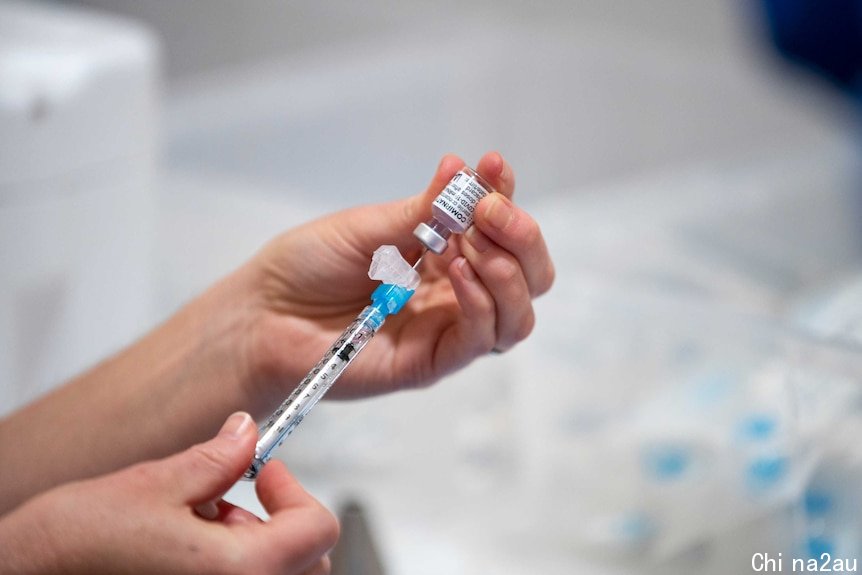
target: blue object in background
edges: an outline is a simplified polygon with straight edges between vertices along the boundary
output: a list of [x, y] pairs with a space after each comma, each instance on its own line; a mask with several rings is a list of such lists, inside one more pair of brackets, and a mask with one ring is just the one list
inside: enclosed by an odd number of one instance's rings
[[833, 505], [832, 498], [828, 492], [811, 488], [806, 491], [804, 498], [804, 503], [806, 514], [811, 517], [819, 518], [824, 516], [832, 510]]
[[772, 41], [783, 56], [815, 72], [843, 90], [852, 92], [858, 98], [862, 90], [860, 79], [860, 68], [862, 64], [862, 1], [856, 0], [762, 0]]
[[787, 475], [789, 466], [787, 458], [782, 456], [769, 456], [758, 458], [751, 462], [748, 469], [748, 478], [751, 486], [757, 489], [768, 489], [773, 487]]
[[683, 476], [689, 467], [691, 462], [691, 455], [689, 449], [683, 446], [667, 445], [662, 445], [649, 448], [644, 456], [644, 467], [648, 476], [657, 481], [670, 481], [678, 479]]
[[775, 432], [778, 424], [775, 418], [766, 414], [751, 415], [741, 423], [741, 433], [744, 438], [750, 441], [763, 441], [769, 439]]

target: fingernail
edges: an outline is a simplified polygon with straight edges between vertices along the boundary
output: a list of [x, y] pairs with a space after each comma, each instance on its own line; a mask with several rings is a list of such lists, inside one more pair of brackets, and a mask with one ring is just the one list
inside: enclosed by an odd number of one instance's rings
[[464, 235], [468, 241], [478, 252], [483, 253], [487, 251], [491, 246], [491, 240], [477, 228], [473, 226], [471, 226]]
[[443, 169], [448, 160], [450, 156], [450, 154], [444, 154], [441, 159], [439, 163], [438, 162], [437, 171], [439, 172]]
[[208, 502], [198, 505], [194, 507], [196, 513], [203, 518], [210, 520], [215, 520], [219, 514], [219, 510], [217, 505], [215, 501], [208, 501]]
[[468, 281], [475, 281], [477, 278], [475, 273], [466, 258], [462, 258], [459, 266], [462, 274]]
[[514, 208], [507, 198], [499, 194], [495, 193], [489, 196], [489, 205], [485, 209], [485, 216], [489, 224], [493, 227], [500, 230], [504, 229], [510, 222], [514, 216]]
[[501, 166], [500, 172], [498, 177], [502, 180], [507, 179], [509, 175], [510, 168], [508, 164], [500, 153], [500, 157], [502, 161]]
[[252, 421], [251, 417], [246, 412], [236, 412], [227, 419], [220, 430], [218, 436], [232, 439], [236, 439], [240, 437]]

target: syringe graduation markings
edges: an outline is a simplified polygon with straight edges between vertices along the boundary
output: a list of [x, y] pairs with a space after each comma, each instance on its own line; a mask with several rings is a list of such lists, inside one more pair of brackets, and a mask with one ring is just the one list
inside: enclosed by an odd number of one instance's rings
[[[365, 307], [322, 358], [289, 396], [270, 417], [261, 428], [252, 463], [244, 475], [245, 479], [253, 479], [271, 458], [274, 451], [295, 428], [323, 396], [384, 323], [386, 316], [396, 314], [406, 303], [413, 294], [413, 290], [392, 284], [381, 284], [371, 295], [372, 304]], [[421, 256], [413, 268], [420, 264]]]
[[[253, 460], [244, 477], [252, 480], [272, 456], [273, 452], [295, 428], [326, 392], [382, 325], [388, 315], [398, 313], [414, 292], [398, 284], [401, 280], [392, 280], [396, 283], [383, 283], [371, 294], [372, 304], [366, 307], [288, 398], [281, 405], [261, 429]], [[432, 203], [432, 219], [417, 226], [413, 233], [425, 249], [410, 270], [395, 246], [382, 246], [376, 250], [372, 265], [374, 269], [378, 253], [394, 257], [380, 257], [383, 269], [397, 273], [400, 278], [413, 276], [405, 285], [418, 286], [417, 269], [428, 250], [440, 255], [446, 250], [451, 233], [463, 233], [472, 225], [474, 211], [480, 200], [495, 190], [474, 169], [464, 166]], [[464, 206], [464, 212], [455, 217], [441, 208], [448, 201]], [[370, 269], [369, 276], [376, 279]]]

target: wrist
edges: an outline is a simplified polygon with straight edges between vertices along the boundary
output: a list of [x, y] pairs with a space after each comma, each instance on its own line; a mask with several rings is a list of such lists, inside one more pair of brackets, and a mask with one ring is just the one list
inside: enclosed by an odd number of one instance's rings
[[[223, 383], [237, 394], [233, 408], [225, 414], [238, 410], [246, 411], [257, 419], [269, 415], [273, 408], [284, 399], [285, 380], [292, 382], [305, 374], [292, 361], [294, 354], [284, 348], [283, 339], [274, 335], [281, 332], [287, 311], [278, 309], [283, 301], [278, 295], [282, 286], [271, 287], [271, 280], [256, 257], [213, 286], [192, 303], [190, 313], [206, 319], [206, 326], [199, 329], [200, 347], [207, 350], [204, 363], [212, 368], [219, 366], [211, 376], [229, 380]], [[296, 344], [299, 348], [306, 339], [302, 335], [300, 325], [295, 325]], [[206, 382], [207, 378], [195, 378]]]
[[56, 560], [57, 550], [49, 529], [50, 524], [39, 498], [37, 498], [0, 517], [0, 575], [32, 575], [58, 572]]
[[125, 412], [133, 407], [136, 414], [135, 443], [141, 445], [143, 450], [117, 465], [99, 470], [103, 473], [143, 460], [164, 457], [214, 436], [226, 416], [238, 410], [247, 410], [250, 399], [250, 369], [244, 345], [252, 318], [251, 295], [244, 277], [235, 272], [222, 279], [183, 307], [162, 325], [116, 359], [116, 363], [104, 377], [105, 381], [126, 381], [128, 385], [122, 393], [115, 386], [112, 391], [120, 409]]
[[250, 411], [256, 399], [256, 375], [258, 371], [251, 342], [261, 313], [251, 272], [246, 265], [222, 279], [194, 300], [176, 316], [180, 338], [188, 342], [186, 360], [182, 362], [185, 372], [182, 378], [191, 389], [202, 397], [211, 398], [221, 411], [228, 413], [238, 410]]
[[241, 385], [245, 399], [242, 408], [250, 413], [256, 419], [269, 415], [276, 405], [284, 400], [286, 383], [295, 384], [306, 372], [308, 366], [300, 365], [295, 361], [296, 356], [304, 357], [301, 350], [313, 340], [315, 321], [304, 321], [283, 294], [292, 292], [282, 273], [274, 273], [266, 258], [256, 257], [236, 271], [231, 280], [241, 287], [241, 299], [245, 306], [244, 316], [241, 324], [233, 333], [233, 350], [241, 367]]
[[[281, 331], [277, 324], [284, 319], [280, 315], [262, 307], [254, 312], [243, 337], [245, 372], [243, 387], [247, 397], [246, 409], [255, 418], [266, 417], [285, 396], [285, 382], [298, 382], [301, 375], [291, 360], [295, 355], [296, 349], [284, 349], [282, 339], [273, 335]], [[297, 348], [302, 340], [301, 334], [297, 333]]]

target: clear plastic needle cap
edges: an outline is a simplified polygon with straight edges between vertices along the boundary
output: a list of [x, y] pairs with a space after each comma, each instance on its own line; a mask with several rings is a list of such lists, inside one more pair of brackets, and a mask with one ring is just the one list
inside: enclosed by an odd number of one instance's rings
[[416, 290], [421, 280], [419, 273], [402, 256], [396, 247], [391, 245], [382, 245], [374, 252], [368, 274], [371, 279], [381, 281], [386, 284], [393, 284], [409, 290]]

